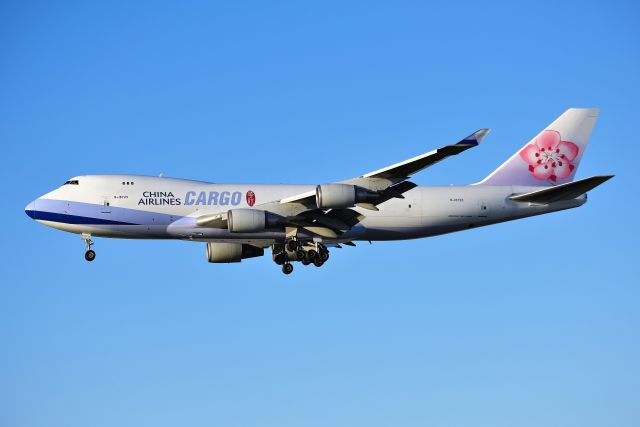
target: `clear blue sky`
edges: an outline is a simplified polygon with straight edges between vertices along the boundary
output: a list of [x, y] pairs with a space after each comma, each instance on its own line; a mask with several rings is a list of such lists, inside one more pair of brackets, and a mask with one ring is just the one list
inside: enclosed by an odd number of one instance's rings
[[[640, 426], [640, 320], [638, 196], [640, 52], [639, 7], [631, 1], [418, 3], [338, 2], [3, 2], [0, 6], [0, 125], [3, 235], [0, 250], [0, 425], [9, 427], [216, 426], [633, 426]], [[425, 240], [367, 245], [336, 251], [325, 268], [299, 268], [288, 278], [267, 258], [226, 266], [206, 263], [204, 244], [96, 239], [97, 261], [85, 263], [80, 237], [46, 228], [30, 220], [22, 211], [28, 202], [75, 175], [90, 173], [134, 173], [233, 182], [323, 182], [351, 177], [457, 140], [482, 127], [494, 128], [482, 146], [415, 176], [419, 185], [477, 182], [568, 107], [601, 107], [602, 112], [577, 176], [612, 173], [618, 176], [593, 192], [581, 209]]]

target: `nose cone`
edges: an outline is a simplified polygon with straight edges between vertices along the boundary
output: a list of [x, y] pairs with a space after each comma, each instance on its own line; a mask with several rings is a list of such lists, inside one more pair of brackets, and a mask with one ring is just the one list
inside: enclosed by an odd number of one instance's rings
[[36, 200], [34, 200], [25, 207], [25, 212], [30, 218], [35, 219], [36, 219]]

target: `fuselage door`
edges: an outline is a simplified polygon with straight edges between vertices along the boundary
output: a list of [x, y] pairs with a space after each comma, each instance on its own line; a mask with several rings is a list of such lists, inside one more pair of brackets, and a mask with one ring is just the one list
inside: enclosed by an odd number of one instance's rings
[[478, 202], [479, 214], [478, 212], [478, 217], [483, 218], [485, 218], [489, 216], [489, 206], [486, 200], [481, 200]]
[[111, 212], [111, 200], [109, 196], [103, 196], [102, 198], [102, 202], [101, 213], [106, 214], [110, 214]]

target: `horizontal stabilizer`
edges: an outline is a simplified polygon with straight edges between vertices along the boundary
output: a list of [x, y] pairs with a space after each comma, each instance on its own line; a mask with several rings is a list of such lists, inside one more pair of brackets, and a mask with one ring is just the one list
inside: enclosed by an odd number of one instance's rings
[[613, 177], [612, 174], [607, 176], [596, 176], [555, 186], [532, 192], [514, 195], [508, 198], [514, 201], [521, 202], [526, 202], [540, 204], [547, 204], [560, 201], [573, 199], [593, 189]]

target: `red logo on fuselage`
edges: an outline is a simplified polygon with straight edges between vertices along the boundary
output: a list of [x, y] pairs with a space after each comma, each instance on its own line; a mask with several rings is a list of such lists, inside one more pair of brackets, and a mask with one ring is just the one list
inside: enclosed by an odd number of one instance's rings
[[247, 204], [251, 207], [253, 207], [255, 203], [256, 199], [255, 193], [253, 191], [249, 190], [246, 194], [246, 198]]

